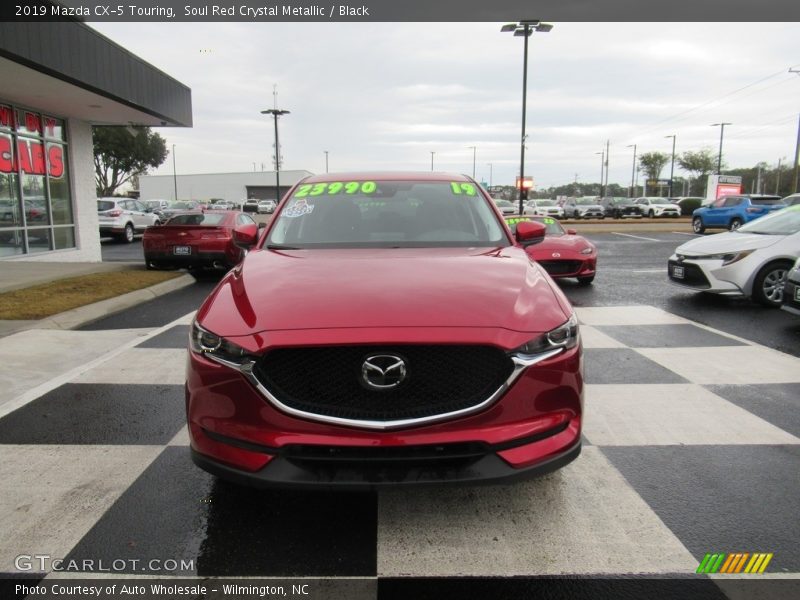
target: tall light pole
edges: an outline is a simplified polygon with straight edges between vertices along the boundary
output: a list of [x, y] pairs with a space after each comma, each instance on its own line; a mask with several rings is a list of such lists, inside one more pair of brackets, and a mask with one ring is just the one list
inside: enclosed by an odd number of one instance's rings
[[636, 162], [637, 144], [625, 146], [629, 148], [633, 147], [633, 159], [631, 181], [631, 185], [629, 189], [629, 196], [630, 198], [634, 197], [636, 191], [634, 187], [634, 179], [636, 171]]
[[473, 179], [475, 179], [476, 171], [476, 151], [477, 147], [475, 146], [470, 146], [466, 148], [468, 148], [473, 150], [473, 164], [472, 175]]
[[672, 155], [671, 162], [670, 179], [668, 189], [668, 197], [673, 197], [673, 178], [674, 170], [675, 154], [676, 134], [664, 136], [666, 138], [672, 138]]
[[600, 152], [595, 152], [595, 155], [601, 155], [601, 167], [600, 176], [601, 174], [600, 183], [600, 196], [603, 196], [603, 182], [605, 162], [605, 152], [604, 150]]
[[732, 125], [732, 123], [723, 122], [721, 123], [712, 124], [711, 126], [721, 126], [720, 135], [720, 140], [718, 158], [717, 175], [721, 174], [722, 150], [723, 145], [723, 141], [724, 129], [726, 125]]
[[490, 170], [489, 185], [491, 188], [493, 185], [493, 163], [487, 163], [487, 166], [488, 164]]
[[[798, 115], [798, 128], [796, 146], [794, 161], [793, 181], [791, 189], [793, 193], [798, 193], [798, 176], [800, 173], [800, 115]], [[788, 72], [800, 75], [800, 70], [790, 68]]]
[[610, 154], [610, 140], [607, 140], [605, 156], [605, 184], [601, 191], [601, 196], [605, 196], [605, 193], [607, 193], [608, 183], [608, 176], [609, 170], [608, 166]]
[[175, 150], [175, 144], [172, 144], [173, 166], [174, 193], [176, 202], [178, 200], [177, 183], [176, 165]]
[[513, 32], [513, 36], [519, 36], [524, 37], [523, 81], [522, 114], [522, 122], [520, 143], [521, 147], [519, 190], [519, 214], [523, 214], [523, 204], [526, 194], [523, 184], [524, 180], [524, 167], [526, 132], [526, 109], [527, 87], [528, 39], [531, 34], [535, 31], [545, 33], [551, 31], [553, 25], [534, 20], [525, 20], [518, 23], [507, 24], [501, 27], [501, 32]]
[[276, 151], [275, 157], [276, 177], [276, 202], [280, 202], [280, 184], [279, 180], [280, 166], [280, 151], [278, 129], [278, 117], [283, 115], [290, 114], [290, 111], [275, 108], [261, 111], [261, 114], [269, 114], [273, 116], [274, 120], [275, 152]]
[[329, 165], [328, 161], [329, 155], [329, 151], [325, 150], [326, 151], [323, 151], [325, 155], [325, 172], [327, 173], [329, 172], [329, 168], [328, 165]]
[[433, 172], [434, 168], [434, 156], [436, 152], [434, 151], [430, 151], [431, 157], [431, 172]]

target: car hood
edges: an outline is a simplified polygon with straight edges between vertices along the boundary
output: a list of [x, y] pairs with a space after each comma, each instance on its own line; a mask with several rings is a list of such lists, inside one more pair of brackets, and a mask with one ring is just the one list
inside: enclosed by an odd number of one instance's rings
[[522, 248], [509, 247], [489, 250], [476, 248], [260, 250], [250, 252], [241, 264], [224, 278], [198, 312], [197, 319], [202, 326], [221, 336], [241, 336], [267, 331], [316, 329], [389, 328], [500, 328], [517, 332], [540, 333], [557, 327], [567, 319], [571, 310], [567, 301], [540, 267], [530, 260]]
[[543, 259], [550, 258], [553, 251], [564, 251], [569, 250], [578, 252], [584, 248], [590, 246], [589, 242], [582, 237], [577, 235], [564, 235], [562, 236], [548, 236], [541, 242], [527, 247], [527, 252], [536, 259]]
[[784, 239], [784, 235], [766, 235], [735, 232], [720, 233], [707, 237], [694, 239], [678, 247], [675, 252], [682, 255], [692, 256], [756, 250], [770, 246]]

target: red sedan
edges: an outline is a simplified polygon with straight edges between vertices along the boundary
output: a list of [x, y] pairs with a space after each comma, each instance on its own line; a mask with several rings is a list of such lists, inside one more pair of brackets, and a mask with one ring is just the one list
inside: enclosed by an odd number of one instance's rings
[[163, 226], [147, 227], [143, 237], [143, 247], [146, 264], [149, 269], [166, 268], [187, 268], [195, 273], [210, 270], [227, 271], [241, 261], [245, 252], [234, 243], [234, 232], [239, 231], [256, 235], [258, 231], [258, 225], [250, 216], [238, 211], [193, 211], [176, 214]]
[[519, 217], [507, 218], [506, 221], [512, 231], [516, 230], [517, 224], [521, 222], [539, 222], [546, 226], [545, 239], [540, 243], [526, 247], [526, 251], [530, 257], [537, 261], [548, 273], [552, 278], [576, 278], [580, 284], [590, 285], [595, 277], [596, 272], [597, 254], [596, 247], [582, 236], [577, 235], [576, 231], [572, 229], [564, 229], [558, 221], [550, 217], [523, 216]]
[[219, 477], [254, 485], [349, 488], [442, 482], [461, 483], [523, 477], [552, 471], [572, 461], [580, 452], [583, 397], [582, 351], [576, 316], [567, 298], [544, 270], [527, 256], [522, 245], [544, 240], [545, 225], [521, 222], [512, 237], [488, 194], [468, 176], [443, 173], [334, 173], [311, 176], [295, 185], [278, 208], [264, 235], [236, 238], [250, 250], [240, 265], [229, 271], [199, 309], [192, 325], [186, 386], [186, 406], [193, 461]]

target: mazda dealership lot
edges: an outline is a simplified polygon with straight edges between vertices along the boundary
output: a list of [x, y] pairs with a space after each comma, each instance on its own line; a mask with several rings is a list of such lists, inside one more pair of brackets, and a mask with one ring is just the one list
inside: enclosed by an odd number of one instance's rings
[[[585, 419], [582, 455], [557, 473], [507, 486], [397, 489], [345, 493], [255, 490], [219, 480], [191, 465], [185, 427], [184, 370], [192, 312], [213, 288], [214, 281], [204, 281], [72, 332], [30, 331], [0, 340], [0, 353], [8, 357], [20, 343], [52, 353], [66, 347], [86, 353], [86, 360], [44, 372], [25, 394], [6, 392], [0, 405], [1, 476], [13, 493], [5, 500], [18, 508], [4, 524], [0, 555], [5, 572], [18, 572], [13, 561], [30, 550], [74, 561], [117, 561], [119, 576], [161, 575], [150, 562], [154, 557], [176, 560], [168, 575], [290, 577], [332, 577], [330, 585], [347, 586], [346, 598], [374, 597], [376, 584], [418, 594], [419, 577], [582, 575], [691, 577], [707, 552], [768, 552], [773, 555], [765, 577], [800, 574], [800, 535], [797, 466], [800, 455], [800, 349], [797, 344], [800, 319], [784, 311], [765, 308], [746, 300], [706, 296], [668, 284], [665, 260], [677, 246], [695, 236], [675, 230], [654, 233], [629, 230], [584, 234], [598, 249], [597, 279], [589, 286], [566, 280], [560, 283], [580, 319], [585, 358]], [[103, 247], [111, 255], [124, 246], [116, 244]], [[123, 247], [141, 253], [139, 241]]]

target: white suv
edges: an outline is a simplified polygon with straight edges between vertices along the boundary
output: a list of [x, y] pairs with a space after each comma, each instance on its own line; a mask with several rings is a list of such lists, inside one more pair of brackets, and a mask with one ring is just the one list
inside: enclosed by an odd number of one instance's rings
[[97, 199], [98, 216], [100, 236], [105, 237], [112, 236], [121, 241], [129, 243], [133, 242], [135, 233], [142, 233], [147, 227], [157, 224], [159, 220], [159, 216], [137, 199], [105, 197]]
[[658, 197], [640, 197], [635, 200], [641, 211], [642, 215], [650, 218], [665, 217], [671, 217], [675, 218], [680, 216], [680, 206], [670, 203], [666, 198]]

